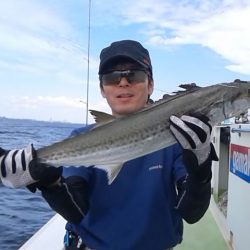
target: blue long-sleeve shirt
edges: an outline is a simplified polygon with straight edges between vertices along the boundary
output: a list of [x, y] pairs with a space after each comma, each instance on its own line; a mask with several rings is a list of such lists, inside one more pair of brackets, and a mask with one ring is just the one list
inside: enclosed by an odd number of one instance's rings
[[[80, 200], [79, 204], [88, 201], [88, 208], [85, 215], [80, 217], [81, 219], [75, 223], [71, 222], [67, 224], [67, 228], [78, 234], [89, 248], [97, 250], [163, 250], [177, 245], [182, 241], [183, 231], [183, 226], [182, 217], [192, 223], [200, 219], [208, 207], [210, 196], [210, 182], [206, 183], [196, 183], [193, 178], [188, 182], [187, 173], [182, 160], [182, 150], [178, 143], [158, 151], [127, 162], [123, 166], [120, 172], [114, 181], [109, 186], [106, 171], [92, 167], [87, 168], [83, 167], [74, 167], [64, 168], [63, 174], [66, 181], [71, 176], [81, 176], [87, 184], [87, 188], [80, 189], [79, 186], [71, 187], [69, 196], [67, 190], [60, 187], [54, 190], [44, 190], [43, 195], [53, 208], [69, 221], [74, 217], [75, 211], [75, 204]], [[84, 131], [90, 127], [78, 129], [72, 133], [74, 135]], [[73, 197], [75, 201], [66, 206], [66, 201]], [[181, 183], [180, 187], [178, 192], [177, 187], [178, 182]], [[182, 183], [190, 183], [188, 185]]]
[[109, 250], [114, 249], [156, 249], [165, 249], [176, 245], [181, 242], [183, 230], [182, 218], [175, 208], [177, 201], [176, 182], [182, 177], [186, 175], [186, 171], [183, 165], [181, 156], [182, 151], [178, 144], [133, 160], [126, 162], [117, 177], [111, 185], [108, 184], [106, 172], [97, 168], [68, 168], [63, 171], [65, 176], [78, 174], [82, 175], [89, 184], [89, 210], [86, 215], [79, 224], [74, 224], [73, 227], [82, 238], [85, 244], [89, 247], [95, 249]]

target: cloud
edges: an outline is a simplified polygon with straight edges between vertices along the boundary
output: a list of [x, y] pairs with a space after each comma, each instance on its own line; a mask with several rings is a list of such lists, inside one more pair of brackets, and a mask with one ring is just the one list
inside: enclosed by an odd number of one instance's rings
[[[86, 100], [81, 97], [55, 96], [1, 96], [1, 116], [20, 118], [27, 117], [37, 120], [44, 120], [48, 121], [52, 120], [74, 122], [81, 123], [85, 121], [86, 113]], [[96, 103], [89, 103], [89, 109], [100, 110], [110, 113], [110, 110], [105, 100], [101, 100]], [[89, 114], [89, 122], [93, 123], [94, 122], [93, 118]]]
[[[182, 0], [177, 2], [172, 0], [156, 0], [154, 4], [149, 0], [136, 1], [126, 0], [121, 0], [117, 2], [107, 0], [105, 5], [101, 0], [97, 0], [92, 3], [92, 19], [93, 25], [111, 26], [132, 26], [139, 23], [137, 31], [146, 36], [147, 42], [157, 46], [167, 47], [194, 44], [206, 47], [217, 53], [229, 62], [227, 69], [241, 73], [249, 74], [250, 56], [250, 34], [248, 24], [248, 20], [250, 13], [250, 2], [245, 0], [196, 0], [192, 1]], [[76, 32], [75, 28], [60, 10], [47, 2], [38, 2], [10, 0], [11, 1], [1, 1], [0, 6], [1, 11], [0, 24], [1, 37], [0, 44], [0, 49], [16, 55], [8, 58], [15, 64], [15, 57], [19, 60], [16, 65], [23, 64], [23, 68], [19, 65], [18, 69], [32, 71], [32, 65], [35, 69], [34, 72], [42, 72], [72, 70], [76, 67], [81, 70], [87, 67], [87, 43], [84, 49], [78, 38], [71, 36]], [[97, 71], [98, 58], [90, 58], [91, 70]], [[85, 6], [86, 15], [89, 13]], [[7, 56], [3, 59], [8, 62]], [[113, 7], [109, 8], [111, 2]]]
[[[1, 35], [0, 44], [0, 58], [1, 80], [6, 90], [1, 92], [6, 96], [1, 98], [1, 116], [8, 108], [15, 118], [24, 110], [23, 117], [34, 117], [47, 119], [46, 111], [57, 116], [59, 120], [64, 120], [64, 116], [77, 120], [77, 113], [83, 113], [83, 103], [77, 101], [87, 70], [87, 38], [82, 29], [87, 27], [88, 1], [50, 1], [11, 0], [7, 1], [0, 1], [0, 31]], [[127, 36], [132, 38], [139, 37], [141, 41], [146, 42], [157, 48], [172, 48], [185, 45], [196, 45], [208, 48], [218, 54], [227, 63], [226, 68], [231, 71], [250, 75], [250, 34], [248, 25], [250, 13], [250, 2], [241, 0], [154, 0], [143, 0], [139, 1], [125, 0], [116, 1], [106, 0], [104, 5], [102, 0], [94, 0], [92, 4], [92, 27], [94, 35], [101, 39], [92, 40], [90, 60], [90, 83], [92, 90], [98, 87], [97, 73], [99, 60], [96, 55], [95, 49], [100, 49], [110, 39]], [[89, 106], [98, 109], [108, 110], [104, 100], [99, 101], [93, 90], [91, 100], [95, 98], [97, 107], [93, 103]], [[10, 93], [15, 93], [10, 106], [7, 99], [3, 99]], [[77, 97], [56, 96], [61, 93]], [[106, 30], [110, 33], [108, 37], [102, 37]], [[60, 89], [53, 96], [53, 92], [59, 85]], [[115, 26], [117, 33], [111, 34]], [[40, 97], [36, 93], [45, 95]], [[30, 89], [24, 89], [26, 85]], [[45, 96], [49, 92], [51, 96]], [[28, 95], [24, 98], [24, 93]]]
[[[197, 19], [194, 18], [185, 23], [183, 19], [175, 20], [169, 25], [170, 33], [166, 31], [164, 35], [160, 35], [150, 37], [149, 40], [152, 44], [166, 46], [177, 45], [194, 44], [206, 47], [214, 51], [229, 62], [227, 69], [244, 74], [250, 74], [250, 34], [248, 25], [248, 21], [250, 14], [250, 2], [248, 6], [234, 6], [234, 8], [222, 6], [222, 7], [216, 10], [204, 8], [206, 12]], [[197, 10], [193, 10], [194, 16], [197, 17], [195, 14]], [[178, 15], [178, 8], [177, 11], [177, 17]]]
[[[36, 74], [50, 75], [51, 73], [60, 76], [64, 71], [74, 79], [76, 74], [82, 76], [82, 71], [87, 68], [87, 47], [78, 37], [78, 32], [69, 19], [61, 10], [63, 3], [59, 7], [61, 8], [55, 8], [52, 3], [48, 4], [48, 0], [44, 2], [21, 0], [0, 1], [0, 32], [1, 32], [0, 47], [1, 52], [0, 59], [0, 68]], [[90, 57], [90, 70], [97, 71], [98, 61], [95, 57]]]
[[[250, 14], [250, 1], [238, 0], [210, 0], [204, 1], [196, 0], [192, 1], [182, 0], [177, 2], [173, 0], [156, 0], [154, 4], [149, 0], [136, 1], [126, 0], [121, 0], [117, 2], [107, 0], [105, 5], [101, 0], [97, 0], [92, 3], [92, 20], [93, 26], [136, 26], [137, 32], [141, 33], [150, 44], [167, 48], [189, 44], [204, 46], [215, 52], [228, 61], [227, 69], [241, 73], [249, 74], [250, 59], [249, 54], [250, 34], [248, 26], [248, 18]], [[87, 67], [87, 49], [76, 35], [76, 28], [62, 10], [62, 3], [60, 8], [56, 8], [47, 2], [36, 2], [11, 0], [9, 1], [1, 1], [0, 6], [1, 11], [0, 24], [1, 37], [0, 44], [0, 49], [9, 55], [0, 57], [0, 60], [11, 61], [18, 70], [43, 73], [67, 71], [73, 75], [77, 68], [80, 72]], [[90, 57], [90, 69], [96, 72], [98, 67], [98, 58]], [[88, 13], [86, 2], [82, 7]], [[12, 18], [18, 16], [18, 19]]]
[[138, 24], [138, 31], [146, 37], [148, 43], [165, 48], [171, 48], [172, 46], [193, 45], [199, 45], [208, 48], [218, 54], [224, 59], [228, 61], [227, 69], [240, 73], [246, 74], [250, 74], [250, 33], [249, 28], [250, 2], [246, 0], [195, 0], [191, 1], [183, 0], [178, 1], [170, 0], [156, 0], [153, 4], [151, 0], [144, 0], [140, 1], [119, 1], [120, 6], [113, 9], [116, 13], [120, 12], [119, 25], [129, 25]]
[[65, 96], [32, 96], [34, 97], [28, 96], [23, 96], [19, 97], [15, 96], [11, 96], [13, 97], [10, 97], [10, 101], [15, 105], [19, 106], [21, 108], [28, 108], [35, 109], [42, 105], [51, 106], [57, 106], [75, 108], [82, 108], [83, 104], [82, 103], [86, 102], [80, 98], [72, 98]]

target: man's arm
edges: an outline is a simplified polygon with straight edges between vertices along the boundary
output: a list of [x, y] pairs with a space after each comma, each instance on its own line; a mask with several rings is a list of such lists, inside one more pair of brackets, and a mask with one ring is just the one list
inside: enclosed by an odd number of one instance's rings
[[89, 205], [88, 200], [88, 185], [86, 181], [82, 177], [78, 176], [71, 176], [64, 179], [62, 176], [60, 182], [53, 186], [49, 187], [45, 187], [39, 188], [44, 198], [48, 203], [52, 209], [58, 213], [68, 221], [72, 223], [79, 223], [83, 218], [88, 210]]
[[183, 219], [187, 222], [191, 224], [196, 222], [201, 219], [207, 210], [210, 202], [211, 194], [211, 175], [212, 177], [211, 168], [211, 162], [208, 161], [206, 166], [204, 166], [205, 170], [201, 172], [199, 177], [187, 175], [187, 176], [182, 178], [177, 182], [178, 198], [176, 208], [181, 215]]
[[176, 208], [184, 219], [189, 223], [195, 223], [203, 216], [209, 206], [211, 194], [211, 181], [212, 173], [211, 168], [213, 160], [219, 160], [213, 146], [210, 141], [210, 136], [212, 128], [210, 124], [209, 120], [206, 116], [199, 114], [195, 114], [190, 116], [185, 115], [180, 118], [173, 116], [169, 119], [171, 124], [170, 128], [177, 140], [181, 145], [183, 149], [183, 162], [186, 168], [188, 174], [177, 182], [178, 198]]
[[67, 178], [62, 178], [62, 167], [58, 168], [46, 165], [48, 164], [39, 163], [36, 158], [36, 152], [32, 145], [30, 145], [26, 148], [18, 150], [5, 150], [0, 147], [0, 177], [4, 185], [8, 187], [15, 188], [27, 187], [33, 194], [37, 189], [41, 190], [43, 196], [53, 210], [54, 210], [66, 219], [68, 222], [79, 223], [88, 209], [88, 185], [84, 178], [79, 176], [71, 176]]

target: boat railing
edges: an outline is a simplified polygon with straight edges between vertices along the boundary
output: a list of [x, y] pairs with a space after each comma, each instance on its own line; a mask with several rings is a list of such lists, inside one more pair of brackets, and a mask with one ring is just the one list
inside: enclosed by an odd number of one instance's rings
[[232, 128], [231, 131], [233, 133], [249, 133], [250, 132], [250, 128], [244, 128], [246, 127], [242, 128], [241, 127], [237, 128]]

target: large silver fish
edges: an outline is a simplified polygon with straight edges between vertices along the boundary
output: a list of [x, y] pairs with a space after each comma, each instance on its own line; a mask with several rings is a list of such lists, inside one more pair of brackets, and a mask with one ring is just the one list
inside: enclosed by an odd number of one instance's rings
[[[86, 133], [75, 136], [54, 144], [38, 149], [37, 154], [40, 161], [55, 166], [94, 166], [107, 172], [109, 184], [113, 181], [122, 167], [123, 163], [130, 160], [172, 145], [176, 142], [169, 129], [169, 117], [173, 114], [179, 116], [192, 112], [200, 112], [208, 116], [213, 124], [221, 122], [228, 118], [236, 116], [250, 108], [250, 82], [235, 80], [234, 82], [228, 83], [224, 83], [201, 88], [194, 88], [159, 101], [140, 111], [125, 117], [115, 119], [113, 118], [103, 124], [102, 123]], [[93, 112], [97, 117], [98, 113]]]

